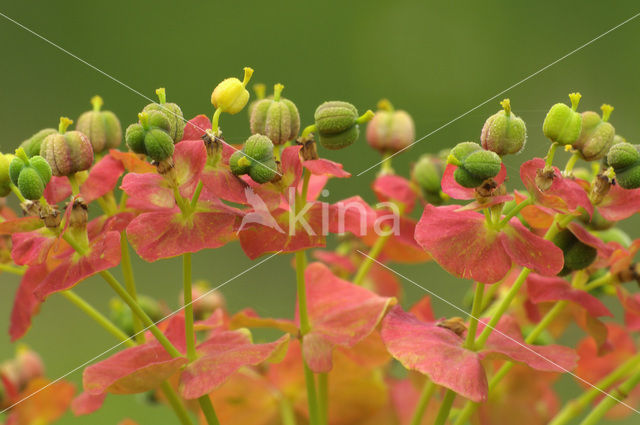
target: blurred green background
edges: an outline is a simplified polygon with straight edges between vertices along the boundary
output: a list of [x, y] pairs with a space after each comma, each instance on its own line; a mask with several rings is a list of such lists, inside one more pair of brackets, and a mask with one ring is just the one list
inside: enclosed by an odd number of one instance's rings
[[[298, 103], [304, 125], [311, 122], [315, 107], [324, 100], [348, 100], [362, 111], [375, 106], [380, 97], [388, 97], [396, 107], [409, 111], [414, 116], [418, 136], [425, 135], [601, 34], [640, 11], [637, 1], [435, 2], [416, 1], [228, 2], [196, 1], [37, 1], [3, 2], [0, 11], [152, 99], [156, 87], [166, 87], [169, 101], [180, 103], [187, 119], [199, 113], [211, 114], [210, 95], [217, 82], [229, 76], [241, 77], [244, 65], [256, 69], [252, 82], [284, 83], [284, 95]], [[539, 129], [550, 104], [566, 100], [570, 91], [582, 92], [581, 110], [598, 108], [604, 101], [616, 107], [612, 120], [618, 132], [633, 142], [640, 131], [640, 79], [640, 17], [604, 37], [460, 119], [393, 159], [396, 171], [407, 176], [410, 163], [419, 156], [467, 140], [477, 141], [485, 118], [499, 109], [498, 101], [509, 96], [514, 112], [524, 118], [529, 127], [529, 143], [523, 155], [509, 159], [511, 179], [517, 181], [517, 164], [532, 156], [543, 156], [548, 146]], [[75, 118], [90, 106], [88, 101], [95, 93], [104, 96], [106, 108], [116, 112], [126, 127], [148, 101], [0, 16], [2, 59], [0, 70], [0, 151], [9, 152], [38, 129], [56, 126], [61, 114]], [[24, 341], [43, 355], [50, 378], [61, 376], [114, 344], [114, 340], [59, 296], [49, 298]], [[232, 311], [248, 305], [267, 316], [292, 316], [295, 293], [294, 275], [287, 255], [268, 261], [222, 288]], [[133, 397], [110, 396], [102, 410], [90, 417], [78, 418], [67, 415], [59, 424], [114, 424], [125, 415], [145, 424], [174, 423], [163, 407], [148, 407]], [[175, 307], [181, 285], [180, 261], [175, 259], [147, 265], [136, 258], [136, 274], [140, 292], [157, 296]], [[252, 265], [236, 244], [217, 250], [194, 255], [194, 277], [207, 279], [216, 287]], [[434, 263], [397, 269], [450, 301], [459, 302], [470, 283], [453, 280]], [[320, 153], [343, 163], [355, 175], [380, 159], [362, 140], [345, 151]], [[357, 193], [373, 201], [369, 187], [376, 171], [329, 185], [331, 202]], [[78, 286], [77, 291], [104, 310], [113, 294], [101, 279], [91, 279]], [[242, 142], [249, 134], [245, 111], [235, 116], [224, 115], [222, 122], [228, 142]], [[0, 275], [0, 329], [6, 329], [17, 278]], [[0, 358], [8, 358], [15, 350], [6, 333], [0, 334]], [[405, 281], [406, 305], [424, 294], [417, 288]], [[461, 314], [442, 303], [433, 301], [437, 315]], [[576, 385], [565, 379], [562, 394], [575, 393]], [[67, 378], [80, 385], [80, 369]], [[639, 423], [636, 416], [623, 423]]]

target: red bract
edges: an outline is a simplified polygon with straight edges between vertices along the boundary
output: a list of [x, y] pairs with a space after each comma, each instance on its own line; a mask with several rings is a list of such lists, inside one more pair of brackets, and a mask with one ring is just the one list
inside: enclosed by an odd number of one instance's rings
[[30, 267], [25, 273], [16, 292], [10, 318], [9, 334], [12, 341], [15, 341], [23, 336], [27, 332], [31, 325], [32, 318], [39, 310], [41, 302], [34, 294], [35, 290], [46, 277], [48, 272], [45, 264]]
[[418, 371], [426, 375], [434, 382], [450, 389], [465, 397], [477, 402], [486, 400], [488, 390], [487, 379], [481, 360], [490, 355], [497, 354], [505, 356], [515, 361], [524, 363], [537, 370], [561, 372], [573, 368], [577, 359], [572, 350], [557, 345], [541, 346], [533, 346], [524, 343], [518, 327], [514, 320], [507, 315], [502, 318], [482, 349], [476, 352], [463, 348], [464, 338], [448, 329], [438, 326], [434, 323], [422, 322], [413, 315], [405, 312], [399, 307], [394, 307], [383, 320], [382, 337], [390, 353], [408, 369]]
[[[452, 164], [448, 164], [445, 169], [441, 182], [441, 186], [444, 193], [455, 199], [464, 200], [476, 199], [476, 191], [472, 188], [466, 188], [458, 184], [455, 180], [454, 173], [457, 168], [458, 167]], [[503, 184], [506, 179], [507, 175], [505, 164], [501, 164], [501, 169], [498, 175], [493, 179], [497, 185]]]
[[562, 176], [559, 169], [553, 166], [553, 181], [550, 187], [543, 192], [538, 187], [535, 181], [538, 170], [545, 169], [545, 161], [540, 158], [535, 158], [522, 164], [520, 171], [520, 176], [528, 191], [534, 198], [537, 203], [561, 213], [579, 213], [580, 208], [584, 209], [590, 216], [593, 214], [593, 207], [585, 190], [578, 182]]
[[377, 177], [372, 186], [373, 190], [378, 198], [380, 202], [386, 202], [393, 201], [403, 206], [403, 213], [410, 213], [414, 207], [418, 194], [418, 189], [408, 180], [400, 176], [387, 174]]
[[109, 154], [98, 161], [90, 170], [88, 178], [82, 185], [80, 189], [80, 193], [85, 203], [89, 203], [105, 195], [110, 192], [115, 188], [120, 177], [124, 172], [125, 168], [121, 161]]
[[625, 324], [628, 330], [635, 331], [640, 331], [640, 294], [629, 294], [625, 288], [617, 288], [617, 293], [623, 307]]
[[[244, 331], [229, 331], [222, 329], [214, 329], [203, 343], [196, 345], [198, 356], [191, 364], [185, 357], [172, 358], [154, 338], [144, 344], [126, 349], [108, 358], [85, 369], [83, 376], [84, 389], [91, 397], [87, 396], [78, 403], [79, 411], [89, 410], [99, 402], [104, 393], [129, 394], [143, 392], [157, 388], [165, 380], [180, 372], [180, 392], [183, 397], [191, 399], [207, 394], [223, 383], [242, 366], [254, 365], [277, 358], [286, 349], [289, 337], [286, 335], [273, 343], [261, 344], [252, 344], [250, 335]], [[184, 316], [176, 315], [163, 324], [164, 332], [177, 349], [184, 353], [186, 345], [184, 330]]]
[[551, 242], [543, 239], [529, 231], [515, 217], [499, 230], [495, 230], [486, 225], [484, 215], [471, 211], [457, 211], [458, 206], [449, 206], [435, 207], [427, 205], [415, 231], [415, 239], [443, 268], [456, 276], [486, 283], [493, 283], [499, 281], [507, 274], [513, 263], [530, 268], [543, 275], [556, 275], [563, 267], [562, 251]]
[[65, 381], [51, 382], [44, 378], [37, 378], [30, 381], [25, 389], [12, 400], [14, 403], [19, 402], [8, 414], [5, 425], [47, 425], [59, 419], [68, 409], [74, 394], [75, 390], [73, 385]]
[[311, 330], [303, 337], [303, 350], [304, 356], [311, 369], [316, 372], [329, 372], [332, 367], [332, 354], [334, 346], [351, 347], [369, 335], [376, 327], [389, 306], [395, 304], [395, 299], [379, 296], [361, 287], [354, 285], [335, 276], [331, 272], [326, 266], [320, 263], [311, 263], [305, 271], [306, 289], [309, 302], [308, 308]]
[[558, 277], [546, 277], [535, 274], [530, 274], [527, 279], [527, 293], [530, 300], [535, 303], [565, 300], [573, 302], [581, 306], [590, 314], [595, 317], [604, 316], [613, 316], [606, 306], [602, 302], [592, 295], [585, 291], [573, 288], [566, 280]]
[[[129, 197], [127, 206], [145, 211], [133, 220], [127, 227], [127, 235], [136, 252], [147, 261], [154, 261], [204, 249], [219, 247], [234, 239], [233, 226], [240, 211], [228, 207], [215, 198], [209, 197], [203, 192], [194, 210], [183, 212], [177, 205], [169, 182], [157, 174], [136, 174], [130, 173], [125, 176], [122, 187]], [[193, 195], [206, 159], [206, 151], [201, 140], [185, 140], [176, 145], [174, 154], [175, 174], [180, 194], [188, 203]]]
[[631, 216], [640, 210], [640, 189], [635, 189], [629, 190], [621, 188], [618, 184], [613, 184], [603, 199], [598, 205], [598, 211], [606, 220], [613, 221], [621, 221]]

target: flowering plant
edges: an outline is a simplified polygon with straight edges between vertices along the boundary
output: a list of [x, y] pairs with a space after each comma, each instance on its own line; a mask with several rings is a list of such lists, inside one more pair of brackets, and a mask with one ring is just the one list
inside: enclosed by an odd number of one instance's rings
[[[571, 105], [553, 104], [541, 128], [550, 143], [547, 157], [524, 160], [517, 176], [507, 170], [502, 157], [522, 152], [528, 135], [524, 121], [513, 113], [509, 99], [483, 124], [479, 143], [464, 142], [436, 155], [423, 154], [404, 178], [391, 167], [391, 157], [413, 145], [416, 134], [411, 116], [385, 101], [361, 115], [353, 104], [333, 100], [317, 106], [312, 123], [304, 128], [296, 104], [283, 96], [284, 85], [275, 84], [273, 96], [265, 97], [265, 87], [257, 85], [258, 99], [250, 103], [247, 87], [254, 70], [245, 67], [243, 80], [227, 77], [210, 95], [215, 113], [185, 120], [180, 105], [167, 102], [165, 89], [156, 90], [160, 101], [147, 105], [124, 133], [127, 150], [118, 150], [124, 137], [119, 118], [95, 96], [92, 110], [80, 115], [75, 130], [67, 131], [73, 120], [62, 117], [58, 129], [42, 129], [9, 154], [0, 155], [0, 195], [19, 199], [22, 217], [3, 200], [0, 221], [0, 270], [22, 276], [12, 307], [9, 334], [14, 342], [26, 334], [42, 303], [61, 294], [112, 335], [123, 349], [84, 368], [82, 392], [63, 380], [47, 380], [41, 358], [25, 347], [0, 367], [0, 402], [8, 424], [49, 424], [70, 408], [76, 415], [88, 415], [100, 408], [107, 396], [145, 393], [174, 410], [179, 424], [436, 424], [565, 424], [582, 415], [582, 425], [594, 425], [604, 416], [627, 415], [640, 398], [636, 386], [640, 381], [635, 333], [640, 327], [640, 297], [628, 284], [640, 276], [634, 258], [639, 246], [616, 225], [640, 210], [640, 149], [617, 134], [609, 119], [613, 108], [603, 104], [602, 113], [577, 111], [581, 95], [570, 94]], [[228, 311], [222, 293], [191, 277], [192, 253], [237, 242], [250, 259], [293, 254], [298, 297], [289, 318], [260, 317], [254, 310]], [[392, 269], [392, 263], [418, 264], [432, 260], [474, 289], [469, 312], [456, 306], [465, 317], [435, 317], [429, 295], [404, 309], [401, 277], [441, 300], [452, 303]], [[365, 123], [367, 143], [382, 154], [381, 168], [371, 187], [379, 202], [371, 206], [358, 195], [333, 203], [318, 201], [329, 178], [350, 179], [341, 164], [320, 157], [322, 149], [343, 150], [356, 142]], [[148, 263], [181, 255], [183, 262], [183, 291], [180, 308], [174, 311], [152, 296], [137, 294], [130, 249]], [[97, 274], [116, 292], [106, 316], [74, 292], [74, 286]], [[226, 143], [220, 125], [225, 113], [236, 114], [248, 107], [251, 135], [241, 147]], [[550, 385], [562, 374], [569, 374], [585, 391], [565, 405]], [[562, 344], [562, 335], [573, 322], [586, 332], [576, 348]], [[553, 164], [559, 146], [572, 154], [562, 171]], [[252, 329], [271, 328], [273, 339], [253, 341]], [[623, 323], [613, 320], [612, 304], [624, 312]], [[124, 284], [110, 272], [113, 267], [122, 267]], [[326, 248], [333, 235], [338, 238], [334, 250]], [[519, 176], [525, 190], [514, 189]]]

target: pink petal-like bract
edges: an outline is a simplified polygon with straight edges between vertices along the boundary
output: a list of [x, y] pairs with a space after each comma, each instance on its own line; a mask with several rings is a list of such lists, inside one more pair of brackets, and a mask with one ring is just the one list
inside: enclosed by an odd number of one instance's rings
[[219, 331], [211, 333], [210, 337], [196, 348], [200, 356], [186, 367], [181, 375], [180, 384], [180, 394], [187, 399], [194, 399], [209, 393], [222, 384], [234, 373], [243, 366], [256, 365], [272, 359], [280, 358], [286, 350], [289, 340], [288, 333], [273, 343], [257, 344], [252, 344], [250, 337], [246, 332], [238, 331]]
[[121, 188], [127, 195], [127, 207], [136, 210], [147, 211], [160, 210], [175, 207], [175, 202], [174, 195], [162, 176], [156, 173], [147, 173], [141, 174], [133, 173], [129, 173], [124, 176]]
[[[441, 186], [444, 193], [455, 199], [466, 200], [475, 199], [475, 189], [471, 188], [466, 188], [460, 185], [455, 181], [454, 174], [457, 167], [452, 164], [448, 164], [445, 169], [441, 182]], [[498, 175], [493, 179], [498, 186], [503, 183], [507, 177], [507, 173], [505, 165], [501, 163], [501, 169]]]
[[89, 203], [98, 198], [103, 196], [114, 189], [120, 177], [124, 172], [124, 167], [120, 161], [110, 155], [106, 155], [95, 164], [91, 169], [87, 179], [80, 188], [80, 193], [85, 203]]
[[562, 250], [550, 241], [548, 241], [536, 235], [522, 225], [518, 219], [514, 218], [503, 229], [500, 234], [500, 239], [506, 252], [515, 262], [521, 266], [529, 268], [542, 275], [554, 276], [562, 270], [564, 263]]
[[592, 295], [585, 291], [573, 288], [567, 281], [559, 277], [547, 277], [536, 274], [530, 274], [527, 279], [527, 293], [530, 300], [534, 303], [549, 302], [553, 301], [566, 300], [571, 301], [581, 306], [586, 310], [594, 317], [605, 316], [612, 316], [611, 312], [602, 302]]
[[212, 128], [211, 122], [207, 116], [200, 114], [191, 119], [187, 122], [185, 126], [182, 140], [197, 140], [202, 138], [207, 130]]
[[455, 276], [467, 279], [471, 279], [485, 283], [493, 283], [502, 279], [510, 269], [512, 263], [511, 258], [504, 249], [500, 233], [488, 228], [485, 224], [484, 215], [471, 211], [456, 211], [457, 205], [437, 207], [426, 205], [422, 217], [415, 228], [415, 240], [446, 270]]
[[161, 383], [176, 373], [187, 363], [187, 359], [183, 357], [172, 358], [160, 344], [154, 341], [141, 345], [128, 348], [104, 360], [87, 367], [83, 373], [83, 383], [85, 392], [95, 396], [106, 392], [116, 394], [131, 394], [145, 392], [159, 387]]
[[78, 416], [90, 414], [96, 411], [101, 408], [103, 404], [106, 397], [106, 393], [102, 393], [97, 395], [90, 394], [86, 392], [84, 392], [74, 398], [71, 405], [71, 409], [74, 415]]
[[15, 341], [23, 336], [30, 328], [33, 316], [38, 313], [41, 302], [35, 297], [34, 292], [35, 288], [44, 280], [48, 272], [45, 264], [31, 266], [27, 269], [16, 292], [10, 318], [9, 334], [12, 341]]
[[537, 187], [535, 180], [538, 170], [545, 169], [545, 161], [540, 158], [535, 158], [522, 164], [520, 171], [520, 176], [527, 189], [534, 197], [536, 201], [546, 207], [551, 208], [560, 213], [572, 213], [581, 212], [577, 209], [582, 208], [591, 216], [593, 213], [593, 206], [590, 201], [587, 193], [579, 183], [571, 179], [563, 177], [557, 167], [553, 167], [554, 173], [553, 181], [549, 189], [543, 192]]
[[74, 250], [70, 250], [61, 254], [60, 263], [55, 266], [37, 288], [34, 293], [36, 297], [43, 300], [52, 293], [70, 289], [83, 280], [99, 272], [109, 269], [118, 265], [121, 257], [120, 242], [120, 233], [116, 231], [107, 231], [91, 241], [88, 251], [83, 255], [76, 255]]
[[199, 202], [198, 210], [185, 219], [179, 208], [167, 209], [143, 213], [131, 221], [127, 228], [127, 235], [131, 244], [138, 254], [147, 261], [155, 261], [159, 259], [172, 257], [189, 252], [197, 252], [203, 249], [220, 247], [235, 238], [233, 228], [237, 214], [230, 209], [203, 202]]
[[72, 188], [69, 181], [67, 177], [52, 176], [50, 181], [46, 186], [43, 195], [49, 204], [56, 204], [65, 200], [71, 196], [72, 192]]
[[373, 183], [372, 188], [380, 202], [385, 202], [394, 201], [402, 204], [404, 208], [403, 212], [407, 213], [411, 212], [415, 204], [418, 194], [417, 188], [408, 180], [406, 178], [396, 175], [387, 174], [377, 177]]
[[191, 199], [195, 191], [197, 185], [199, 181], [200, 175], [205, 166], [207, 158], [207, 153], [203, 140], [183, 140], [175, 145], [175, 149], [173, 157], [174, 163], [174, 169], [179, 187], [180, 193], [184, 198]]
[[424, 323], [411, 314], [405, 312], [399, 307], [394, 307], [383, 320], [381, 333], [383, 340], [392, 356], [410, 370], [415, 370], [425, 375], [435, 383], [450, 389], [467, 398], [476, 402], [486, 401], [488, 390], [487, 378], [481, 362], [479, 354], [462, 347], [463, 339], [448, 329], [440, 327], [433, 323]]
[[[526, 344], [523, 339], [519, 328], [514, 318], [505, 314], [500, 320], [493, 331], [490, 335], [484, 348], [479, 352], [482, 357], [496, 353], [504, 355], [515, 361], [523, 363], [536, 370], [556, 372], [564, 372], [572, 370], [576, 365], [578, 357], [573, 349], [558, 345], [548, 345], [542, 346]], [[481, 331], [484, 327], [484, 321], [479, 322], [478, 330]]]
[[311, 263], [305, 271], [306, 289], [309, 302], [308, 306], [311, 328], [310, 332], [306, 334], [303, 340], [303, 350], [305, 358], [312, 370], [316, 372], [329, 372], [332, 367], [332, 351], [334, 346], [352, 347], [371, 333], [381, 320], [388, 307], [396, 302], [395, 298], [381, 297], [366, 289], [336, 277], [326, 266], [320, 263]]
[[616, 184], [611, 186], [609, 191], [599, 205], [598, 203], [598, 211], [606, 220], [613, 221], [620, 221], [625, 219], [640, 211], [640, 189], [627, 190], [622, 188]]
[[325, 159], [321, 158], [320, 159], [303, 161], [303, 166], [309, 170], [312, 174], [317, 175], [326, 175], [332, 177], [343, 178], [347, 178], [351, 176], [351, 174], [343, 170], [342, 164]]

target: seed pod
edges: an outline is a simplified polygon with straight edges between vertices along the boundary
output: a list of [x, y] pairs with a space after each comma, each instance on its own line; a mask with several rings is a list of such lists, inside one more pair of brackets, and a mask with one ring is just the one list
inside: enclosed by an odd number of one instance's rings
[[146, 105], [142, 112], [150, 112], [154, 111], [162, 113], [168, 120], [170, 127], [168, 131], [174, 143], [176, 143], [182, 140], [184, 134], [185, 122], [182, 110], [176, 103], [166, 103], [166, 92], [164, 88], [159, 88], [155, 91], [159, 99], [159, 103], [153, 103]]
[[161, 113], [154, 110], [149, 112], [141, 112], [139, 115], [139, 123], [133, 124], [128, 127], [125, 133], [125, 140], [128, 146], [133, 152], [146, 155], [156, 161], [162, 161], [168, 158], [173, 154], [174, 146], [173, 140], [169, 133], [171, 129], [171, 125], [167, 117]]
[[261, 100], [265, 99], [266, 91], [266, 85], [262, 83], [257, 83], [252, 86], [253, 91], [255, 95], [255, 100], [249, 102], [248, 111], [249, 118], [251, 118], [252, 112], [253, 114], [253, 109], [257, 103]]
[[14, 155], [8, 154], [0, 154], [0, 197], [4, 197], [8, 196], [11, 192], [11, 179], [9, 175], [9, 170], [10, 164], [15, 157]]
[[382, 153], [394, 153], [402, 150], [411, 145], [415, 139], [415, 128], [413, 120], [409, 114], [405, 111], [399, 110], [394, 110], [392, 105], [388, 100], [384, 99], [378, 103], [378, 110], [367, 125], [366, 136], [369, 145]]
[[118, 147], [122, 140], [122, 130], [120, 122], [116, 115], [110, 111], [102, 111], [103, 99], [99, 96], [95, 96], [90, 100], [93, 106], [93, 110], [85, 112], [77, 119], [76, 130], [81, 132], [88, 136], [93, 148], [94, 153], [100, 153], [106, 150]]
[[582, 118], [580, 114], [576, 112], [581, 96], [579, 93], [572, 93], [569, 95], [572, 106], [570, 107], [563, 103], [558, 103], [552, 106], [545, 118], [543, 125], [543, 134], [553, 142], [563, 145], [568, 145], [574, 143], [580, 135]]
[[273, 99], [263, 99], [255, 103], [252, 107], [250, 119], [250, 128], [252, 134], [262, 134], [267, 136], [276, 145], [281, 145], [296, 138], [300, 127], [300, 119], [298, 110], [294, 103], [289, 100], [279, 97], [284, 86], [280, 84], [276, 84], [274, 88], [274, 94]]
[[441, 182], [445, 167], [443, 161], [435, 155], [426, 154], [421, 156], [413, 168], [412, 173], [412, 179], [421, 189], [424, 198], [430, 203], [434, 205], [439, 205], [443, 203], [441, 195]]
[[585, 160], [589, 161], [598, 160], [604, 158], [611, 147], [613, 143], [615, 135], [615, 128], [608, 122], [607, 122], [614, 107], [606, 104], [601, 107], [603, 113], [602, 118], [596, 112], [588, 111], [582, 113], [582, 124], [580, 136], [572, 145], [575, 149], [577, 149]]
[[616, 181], [622, 188], [629, 189], [634, 189], [640, 187], [640, 154], [639, 150], [640, 146], [627, 143], [619, 143], [611, 147], [607, 156], [607, 162], [613, 169], [616, 175]]
[[553, 241], [555, 245], [562, 249], [564, 256], [564, 269], [558, 274], [565, 275], [573, 271], [584, 269], [593, 263], [597, 256], [597, 249], [585, 244], [576, 238], [570, 231], [565, 229], [557, 234]]
[[481, 133], [481, 143], [483, 148], [494, 152], [501, 156], [508, 154], [516, 154], [522, 151], [525, 145], [527, 136], [525, 123], [522, 119], [511, 112], [510, 99], [505, 99], [500, 103], [503, 109], [490, 117], [486, 120]]
[[56, 132], [56, 130], [52, 128], [47, 128], [42, 130], [41, 130], [22, 142], [19, 147], [23, 148], [27, 156], [30, 158], [36, 155], [40, 155], [40, 151], [42, 142], [46, 137]]
[[225, 112], [231, 114], [237, 113], [243, 109], [247, 103], [249, 98], [249, 93], [246, 89], [246, 86], [250, 79], [253, 73], [253, 69], [245, 66], [244, 71], [244, 78], [242, 82], [236, 78], [228, 78], [219, 83], [214, 90], [211, 97], [211, 102], [216, 109], [220, 109], [221, 112]]
[[14, 185], [16, 185], [23, 196], [29, 200], [37, 200], [41, 198], [44, 192], [46, 185], [50, 180], [52, 175], [52, 171], [47, 161], [40, 156], [36, 156], [28, 158], [23, 148], [16, 149], [16, 157], [14, 157], [9, 165], [9, 176]]
[[344, 148], [354, 143], [357, 139], [359, 135], [359, 127], [357, 123], [358, 115], [357, 109], [350, 103], [339, 101], [331, 101], [321, 104], [316, 110], [314, 116], [316, 129], [318, 133], [320, 142], [325, 148], [335, 150]]
[[58, 176], [68, 176], [81, 171], [89, 169], [93, 163], [94, 155], [91, 143], [86, 135], [78, 131], [66, 131], [67, 127], [74, 122], [66, 117], [61, 117], [58, 132], [51, 134], [44, 139], [41, 146], [40, 155], [45, 158], [51, 167], [53, 175]]
[[457, 145], [452, 149], [446, 162], [456, 165], [457, 167], [454, 173], [454, 177], [457, 183], [466, 188], [475, 188], [481, 186], [484, 181], [490, 178], [496, 177], [501, 168], [501, 159], [495, 152], [484, 150], [477, 143], [469, 142], [464, 142]]
[[237, 151], [230, 157], [230, 167], [232, 172], [236, 175], [248, 174], [255, 182], [260, 184], [268, 182], [274, 179], [277, 174], [277, 166], [273, 154], [273, 144], [267, 136], [257, 134], [249, 137], [245, 143], [242, 151]]

